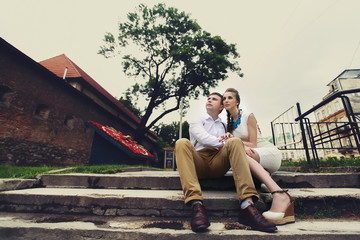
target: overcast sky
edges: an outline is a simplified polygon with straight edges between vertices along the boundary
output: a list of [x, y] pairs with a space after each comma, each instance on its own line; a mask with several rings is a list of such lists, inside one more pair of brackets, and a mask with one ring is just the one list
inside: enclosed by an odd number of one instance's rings
[[[133, 82], [122, 73], [120, 64], [121, 58], [107, 59], [97, 54], [105, 33], [110, 31], [115, 34], [119, 22], [125, 21], [127, 12], [133, 12], [140, 2], [150, 6], [162, 2], [187, 13], [198, 22], [201, 27], [213, 35], [219, 35], [228, 43], [235, 43], [241, 56], [239, 62], [244, 74], [243, 79], [233, 74], [215, 89], [222, 93], [229, 87], [237, 88], [241, 95], [241, 107], [254, 113], [265, 137], [271, 135], [270, 122], [288, 108], [300, 102], [303, 112], [320, 102], [329, 90], [327, 84], [346, 69], [360, 69], [360, 63], [360, 0], [224, 0], [220, 1], [204, 0], [166, 0], [162, 1], [114, 0], [97, 1], [93, 0], [0, 0], [0, 36], [24, 53], [36, 61], [41, 61], [64, 53], [73, 61], [115, 97], [120, 97]], [[205, 97], [191, 103], [191, 108], [185, 118], [186, 120], [205, 109]], [[174, 113], [164, 119], [165, 123], [180, 119], [178, 113]]]

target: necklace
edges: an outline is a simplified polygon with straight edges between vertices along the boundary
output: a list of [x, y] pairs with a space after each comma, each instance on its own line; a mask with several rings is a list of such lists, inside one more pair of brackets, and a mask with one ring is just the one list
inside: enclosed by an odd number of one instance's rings
[[241, 120], [241, 114], [239, 114], [237, 119], [234, 123], [234, 121], [232, 121], [233, 129], [235, 130], [238, 126], [239, 124], [240, 126]]

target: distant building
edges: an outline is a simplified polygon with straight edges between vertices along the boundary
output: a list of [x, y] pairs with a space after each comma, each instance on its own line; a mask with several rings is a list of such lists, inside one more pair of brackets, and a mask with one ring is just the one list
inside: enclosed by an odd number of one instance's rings
[[[94, 131], [85, 125], [90, 120], [112, 127], [128, 135], [133, 136], [140, 119], [113, 97], [85, 72], [67, 57], [62, 55], [37, 63], [1, 38], [0, 40], [0, 164], [25, 165], [60, 165], [58, 166], [88, 164]], [[141, 144], [152, 153], [156, 145], [157, 136], [149, 130]]]
[[[314, 112], [316, 121], [320, 124], [314, 126], [313, 130], [315, 135], [327, 133], [327, 135], [334, 135], [338, 134], [345, 137], [331, 141], [324, 142], [322, 146], [326, 149], [322, 151], [318, 151], [320, 157], [334, 156], [337, 157], [347, 157], [360, 156], [357, 150], [348, 149], [352, 146], [356, 146], [353, 136], [347, 136], [350, 129], [345, 127], [337, 129], [337, 127], [342, 125], [348, 121], [342, 102], [340, 98], [337, 98], [318, 109]], [[324, 100], [339, 91], [357, 88], [360, 88], [360, 69], [353, 69], [344, 71], [327, 85], [329, 88], [329, 93], [322, 99]], [[360, 96], [358, 92], [354, 94], [348, 94], [353, 110], [356, 115], [360, 115]], [[331, 148], [338, 148], [343, 147], [345, 148], [337, 150]]]
[[[280, 148], [281, 149], [282, 161], [290, 161], [304, 159], [306, 158], [305, 154], [303, 151], [295, 150], [294, 148], [296, 144], [293, 143], [297, 143], [301, 142], [301, 134], [299, 133], [295, 133], [285, 132], [285, 134], [284, 135], [281, 131], [276, 138], [276, 146]], [[271, 138], [270, 142], [273, 143], [273, 139]]]

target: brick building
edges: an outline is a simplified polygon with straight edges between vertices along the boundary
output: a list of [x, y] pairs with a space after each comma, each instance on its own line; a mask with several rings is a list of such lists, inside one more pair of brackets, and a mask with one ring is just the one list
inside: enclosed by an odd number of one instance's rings
[[[89, 159], [94, 131], [87, 127], [85, 123], [90, 120], [112, 127], [130, 136], [134, 134], [136, 126], [141, 120], [113, 97], [85, 72], [64, 55], [37, 63], [1, 38], [0, 39], [0, 164], [23, 165], [47, 165], [52, 166], [57, 165], [61, 166], [70, 165], [85, 165], [89, 163]], [[141, 144], [152, 152], [156, 144], [156, 135], [149, 131]]]

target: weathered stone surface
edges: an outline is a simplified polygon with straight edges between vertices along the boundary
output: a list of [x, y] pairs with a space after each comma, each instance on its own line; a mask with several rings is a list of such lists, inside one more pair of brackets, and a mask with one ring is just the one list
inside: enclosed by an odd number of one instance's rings
[[[161, 216], [171, 216], [172, 213], [176, 218], [189, 210], [183, 203], [182, 191], [178, 190], [148, 190], [118, 189], [80, 189], [58, 188], [36, 188], [32, 189], [28, 189], [0, 192], [0, 210], [5, 211], [36, 211], [54, 213], [80, 213], [84, 214], [113, 215], [115, 210], [117, 215], [123, 215], [148, 216], [148, 211], [153, 209], [156, 216], [158, 211]], [[327, 209], [341, 209], [341, 214], [348, 214], [360, 208], [360, 189], [354, 188], [344, 188], [340, 189], [328, 188], [310, 188], [306, 189], [290, 189], [289, 193], [295, 200], [296, 207], [295, 210], [298, 213], [314, 214], [322, 210], [322, 206], [325, 206], [324, 211]], [[220, 212], [224, 216], [230, 216], [239, 209], [239, 204], [236, 192], [232, 191], [203, 191], [204, 203], [209, 213], [218, 216]], [[264, 210], [270, 206], [260, 200], [256, 203], [258, 208]]]
[[37, 180], [33, 179], [0, 179], [0, 191], [14, 190], [30, 188], [36, 187], [40, 184], [39, 183]]
[[145, 213], [144, 209], [118, 209], [116, 214], [120, 216], [141, 216], [145, 215]]
[[105, 213], [103, 214], [106, 216], [115, 216], [117, 212], [117, 209], [115, 208], [109, 208], [111, 209], [106, 209]]
[[96, 216], [74, 215], [55, 215], [0, 213], [0, 233], [1, 239], [8, 240], [17, 239], [48, 239], [61, 240], [66, 239], [73, 240], [102, 239], [156, 239], [165, 240], [180, 239], [195, 240], [199, 239], [210, 240], [230, 240], [234, 239], [245, 240], [249, 239], [256, 240], [338, 240], [338, 239], [357, 240], [360, 234], [360, 224], [358, 221], [341, 220], [314, 220], [298, 221], [293, 224], [278, 226], [278, 231], [275, 233], [267, 233], [256, 231], [252, 231], [242, 225], [236, 223], [236, 219], [222, 218], [210, 218], [211, 224], [208, 232], [200, 233], [195, 233], [191, 231], [188, 218], [162, 219], [158, 219], [143, 217]]
[[285, 188], [342, 188], [347, 187], [345, 188], [351, 187], [356, 188], [360, 186], [360, 173], [304, 173], [282, 172], [275, 172], [277, 173], [272, 175], [273, 179], [281, 186]]
[[87, 165], [89, 161], [90, 152], [83, 151], [71, 148], [72, 147], [66, 148], [37, 142], [15, 139], [9, 137], [7, 138], [0, 138], [0, 149], [6, 149], [6, 152], [4, 154], [0, 154], [0, 164], [23, 166], [58, 166], [81, 165]]
[[148, 209], [146, 210], [145, 211], [145, 215], [147, 216], [151, 216], [156, 217], [154, 216], [158, 217], [161, 216], [160, 211], [155, 209]]
[[[128, 172], [116, 174], [75, 174], [53, 175], [42, 175], [40, 178], [44, 187], [69, 187], [92, 188], [137, 189], [154, 189], [181, 190], [181, 185], [178, 172], [174, 171], [142, 171], [140, 172]], [[360, 184], [360, 173], [335, 173], [331, 174], [311, 173], [303, 173], [283, 172], [279, 171], [272, 175], [273, 179], [283, 188], [324, 188], [328, 187], [337, 188], [357, 188]], [[231, 171], [222, 178], [218, 179], [208, 179], [199, 181], [203, 190], [218, 190], [235, 191], [235, 187]]]
[[96, 215], [104, 215], [105, 211], [105, 210], [98, 206], [96, 207], [92, 207], [92, 213]]
[[191, 214], [190, 210], [188, 209], [184, 211], [184, 210], [165, 209], [163, 210], [161, 210], [161, 216], [168, 217], [189, 217]]
[[[181, 186], [179, 176], [172, 174], [168, 176], [167, 175], [168, 172], [150, 171], [143, 171], [137, 173], [137, 176], [134, 176], [128, 173], [114, 174], [73, 174], [51, 175], [45, 175], [39, 176], [44, 187], [74, 187], [85, 188], [128, 189], [159, 189], [176, 190], [181, 189]], [[153, 174], [148, 174], [150, 172]]]

